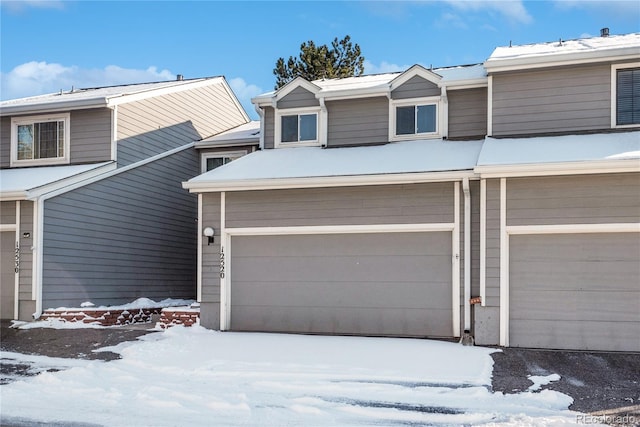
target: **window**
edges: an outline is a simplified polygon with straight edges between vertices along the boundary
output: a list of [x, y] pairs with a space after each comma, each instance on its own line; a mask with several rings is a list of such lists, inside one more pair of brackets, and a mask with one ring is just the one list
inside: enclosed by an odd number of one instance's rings
[[228, 152], [206, 153], [202, 153], [202, 162], [201, 167], [202, 173], [204, 173], [217, 168], [226, 164], [246, 154], [246, 151], [238, 151], [234, 152]]
[[438, 110], [439, 98], [427, 98], [423, 99], [403, 100], [392, 100], [390, 106], [390, 140], [403, 140], [423, 138], [431, 138], [439, 136], [438, 116]]
[[640, 68], [629, 68], [627, 69], [616, 69], [616, 98], [615, 96], [616, 105], [615, 109], [616, 113], [616, 117], [615, 126], [637, 125], [640, 124]]
[[12, 119], [12, 142], [11, 165], [61, 164], [69, 162], [69, 114], [58, 116], [44, 116], [17, 118]]
[[275, 136], [276, 140], [276, 146], [311, 146], [320, 144], [319, 127], [319, 118], [320, 114], [318, 107], [298, 109], [294, 111], [281, 110], [276, 113], [276, 132]]

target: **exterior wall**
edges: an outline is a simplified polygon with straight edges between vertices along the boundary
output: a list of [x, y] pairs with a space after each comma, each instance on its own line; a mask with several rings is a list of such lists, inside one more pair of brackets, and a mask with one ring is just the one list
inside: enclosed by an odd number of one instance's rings
[[448, 135], [449, 139], [481, 139], [485, 137], [487, 133], [487, 88], [474, 88], [476, 89], [452, 90], [448, 91], [447, 95], [448, 101], [448, 125], [449, 123]]
[[319, 100], [315, 98], [315, 95], [302, 87], [298, 87], [279, 100], [276, 107], [283, 109], [294, 108], [311, 107], [315, 107], [320, 105]]
[[352, 100], [332, 101], [326, 103], [328, 114], [328, 136], [327, 147], [335, 147], [357, 145], [382, 144], [388, 142], [389, 110], [389, 103], [387, 97], [377, 97]]
[[[99, 162], [111, 160], [111, 109], [102, 109], [76, 110], [70, 112], [70, 163], [84, 163]], [[0, 124], [0, 168], [10, 168], [11, 138], [11, 117], [2, 117]]]
[[486, 181], [486, 282], [486, 297], [485, 306], [492, 307], [500, 307], [500, 179], [492, 179]]
[[166, 151], [243, 124], [247, 121], [223, 85], [219, 84], [167, 95], [159, 96], [118, 106], [117, 115], [118, 150], [118, 165], [124, 166]]
[[16, 201], [2, 201], [0, 204], [0, 224], [16, 224]]
[[[220, 329], [220, 250], [221, 242], [218, 234], [211, 245], [203, 237], [201, 246], [202, 256], [202, 274], [201, 278], [202, 284], [201, 311], [201, 325], [208, 328], [215, 329]], [[215, 230], [220, 230], [221, 212], [221, 197], [220, 193], [204, 193], [202, 196], [202, 228], [207, 227], [211, 227]]]
[[[33, 319], [32, 315], [35, 313], [35, 302], [32, 298], [33, 262], [33, 252], [31, 248], [34, 246], [34, 203], [29, 201], [20, 201], [20, 253], [19, 288], [19, 315], [18, 319], [24, 321]], [[29, 237], [24, 237], [27, 232]]]
[[275, 146], [275, 110], [270, 107], [264, 107], [264, 149], [273, 149]]
[[101, 109], [79, 110], [71, 111], [70, 124], [70, 163], [84, 163], [99, 162], [111, 160], [111, 146], [112, 134], [111, 118], [112, 110], [105, 108]]
[[226, 227], [238, 227], [328, 225], [375, 224], [447, 223], [454, 221], [453, 192], [454, 184], [450, 182], [422, 184], [306, 189], [251, 191], [226, 193]]
[[507, 225], [573, 224], [617, 223], [638, 222], [640, 217], [640, 174], [609, 174], [607, 175], [584, 175], [560, 177], [516, 178], [507, 180]]
[[611, 110], [610, 106], [611, 88], [611, 69], [609, 64], [597, 64], [513, 73], [495, 74], [493, 78], [493, 136], [546, 134], [553, 133], [600, 130], [611, 129]]
[[167, 298], [193, 298], [195, 294], [196, 247], [195, 243], [197, 210], [196, 198], [181, 188], [180, 183], [199, 173], [200, 164], [197, 152], [193, 148], [99, 181], [45, 201], [43, 259], [43, 308], [63, 306], [76, 306], [85, 301], [91, 301], [99, 305], [126, 303], [142, 296], [156, 300]]
[[391, 99], [403, 99], [424, 97], [437, 96], [441, 96], [441, 91], [437, 85], [419, 76], [415, 76], [391, 92]]

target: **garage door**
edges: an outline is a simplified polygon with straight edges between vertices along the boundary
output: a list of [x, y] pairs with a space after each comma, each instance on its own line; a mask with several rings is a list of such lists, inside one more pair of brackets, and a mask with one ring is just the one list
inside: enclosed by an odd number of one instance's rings
[[595, 350], [640, 351], [640, 236], [636, 233], [521, 235], [510, 237], [510, 321], [509, 330], [510, 346]]
[[13, 319], [14, 315], [15, 274], [14, 265], [14, 254], [15, 234], [14, 230], [9, 232], [0, 232], [0, 319]]
[[452, 336], [451, 232], [433, 232], [429, 233], [401, 233], [259, 236], [237, 236], [232, 238], [231, 251], [231, 330], [399, 336]]

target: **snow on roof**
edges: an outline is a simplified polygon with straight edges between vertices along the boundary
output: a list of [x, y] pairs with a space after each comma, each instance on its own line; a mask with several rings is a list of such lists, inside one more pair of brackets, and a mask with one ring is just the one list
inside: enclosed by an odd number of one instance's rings
[[47, 108], [45, 107], [55, 108], [61, 104], [70, 107], [77, 106], [77, 107], [97, 105], [106, 105], [110, 99], [152, 91], [160, 89], [165, 89], [207, 80], [215, 78], [198, 78], [200, 79], [177, 80], [158, 82], [122, 85], [91, 88], [78, 88], [71, 90], [23, 98], [8, 100], [0, 102], [0, 114], [4, 115], [7, 114], [38, 107]]
[[638, 165], [640, 168], [640, 131], [631, 132], [557, 136], [525, 138], [510, 138], [498, 139], [487, 137], [478, 159], [478, 166], [518, 165], [531, 164], [575, 162], [596, 161], [623, 159], [639, 159]]
[[581, 54], [589, 54], [627, 49], [635, 49], [637, 55], [640, 50], [640, 33], [634, 33], [623, 35], [614, 35], [606, 37], [596, 37], [571, 40], [560, 40], [551, 42], [523, 45], [519, 45], [500, 47], [496, 48], [484, 65], [489, 67], [494, 64], [511, 60], [524, 60], [528, 58], [532, 60], [539, 59], [544, 57], [549, 60], [561, 56]]
[[325, 149], [318, 147], [306, 147], [271, 149], [255, 152], [187, 181], [192, 184], [212, 183], [223, 184], [237, 181], [352, 176], [434, 172], [471, 170], [475, 166], [483, 141], [463, 141], [419, 140], [393, 143], [383, 145]]
[[60, 166], [37, 167], [4, 169], [0, 170], [0, 199], [9, 198], [23, 198], [27, 197], [27, 192], [39, 189], [55, 184], [62, 186], [69, 184], [74, 178], [80, 178], [84, 175], [98, 170], [108, 165], [113, 165], [113, 162], [106, 162], [95, 164]]
[[196, 147], [221, 145], [225, 145], [231, 143], [256, 143], [259, 141], [260, 127], [260, 121], [251, 121], [223, 132], [196, 142]]

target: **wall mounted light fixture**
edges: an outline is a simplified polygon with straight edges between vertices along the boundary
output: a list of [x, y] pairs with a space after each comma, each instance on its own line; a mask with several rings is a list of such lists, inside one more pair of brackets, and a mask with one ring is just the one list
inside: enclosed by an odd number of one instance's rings
[[214, 238], [215, 230], [211, 227], [205, 227], [203, 231], [204, 236], [207, 237], [208, 241], [208, 243], [206, 244], [210, 245], [214, 242]]

